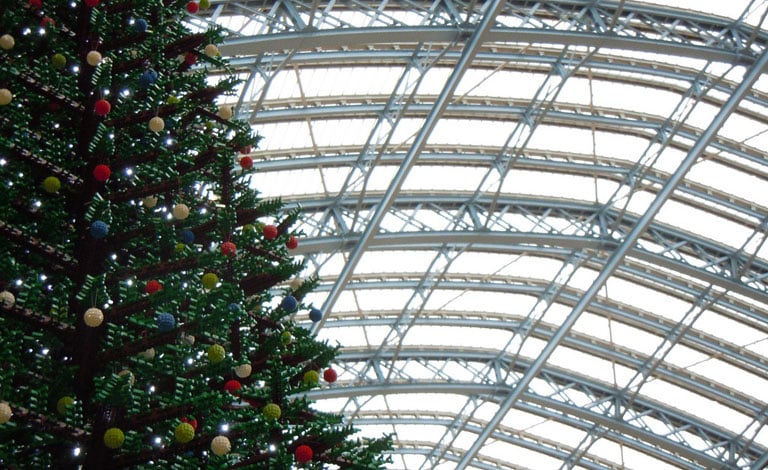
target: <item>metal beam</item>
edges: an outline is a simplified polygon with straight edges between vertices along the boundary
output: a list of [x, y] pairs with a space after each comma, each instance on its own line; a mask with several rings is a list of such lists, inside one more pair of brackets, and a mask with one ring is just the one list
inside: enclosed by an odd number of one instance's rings
[[321, 321], [317, 322], [312, 331], [316, 334], [322, 327], [340, 294], [350, 277], [370, 241], [377, 233], [384, 216], [395, 198], [410, 170], [419, 156], [445, 108], [454, 94], [455, 90], [478, 50], [485, 40], [486, 35], [505, 2], [501, 0], [495, 0], [488, 4], [485, 15], [479, 23], [464, 49], [461, 57], [446, 83], [399, 168], [373, 214], [355, 247], [351, 252], [347, 261], [336, 283], [325, 300], [322, 309], [326, 313]]
[[616, 249], [580, 301], [566, 318], [531, 366], [515, 385], [514, 389], [504, 401], [484, 432], [479, 435], [457, 466], [457, 470], [463, 470], [474, 458], [493, 430], [501, 421], [543, 366], [586, 308], [636, 243], [663, 205], [672, 194], [685, 175], [716, 136], [718, 131], [764, 71], [768, 60], [768, 53], [764, 53], [747, 72], [742, 82], [719, 111], [675, 172], [653, 200], [645, 213], [638, 220], [635, 226]]

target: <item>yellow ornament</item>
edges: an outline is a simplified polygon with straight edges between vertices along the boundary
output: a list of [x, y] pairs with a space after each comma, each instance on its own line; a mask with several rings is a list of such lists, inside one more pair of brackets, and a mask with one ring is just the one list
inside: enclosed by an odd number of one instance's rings
[[142, 199], [142, 201], [143, 205], [148, 208], [153, 208], [157, 205], [158, 201], [157, 197], [153, 196], [148, 196]]
[[219, 55], [219, 51], [218, 47], [214, 44], [208, 44], [204, 49], [204, 53], [209, 57], [216, 57]]
[[8, 422], [11, 418], [13, 414], [12, 410], [8, 403], [2, 402], [0, 405], [0, 424], [4, 424]]
[[97, 50], [92, 50], [87, 53], [86, 58], [86, 62], [90, 65], [95, 67], [101, 63], [103, 58], [100, 52], [96, 51]]
[[212, 363], [219, 363], [223, 361], [225, 357], [226, 351], [222, 346], [218, 344], [214, 344], [208, 348], [207, 354], [208, 360]]
[[281, 414], [281, 410], [280, 406], [274, 403], [269, 403], [263, 407], [262, 412], [263, 416], [271, 420], [276, 420], [280, 418]]
[[180, 253], [183, 252], [186, 247], [187, 246], [183, 243], [179, 242], [180, 243], [176, 243], [175, 247], [175, 251], [176, 253]]
[[207, 273], [202, 276], [202, 284], [205, 289], [214, 289], [219, 281], [218, 276], [214, 273]]
[[187, 205], [183, 204], [184, 203], [180, 203], [173, 206], [173, 217], [179, 220], [185, 220], [189, 215], [190, 211]]
[[185, 444], [193, 440], [195, 433], [195, 429], [190, 423], [182, 422], [175, 427], [174, 433], [174, 437], [178, 443]]
[[234, 367], [234, 371], [238, 378], [246, 378], [250, 376], [252, 372], [252, 368], [251, 364], [245, 363], [247, 364], [242, 364]]
[[219, 116], [223, 119], [228, 120], [232, 118], [234, 113], [233, 110], [232, 106], [228, 105], [221, 105], [219, 108], [218, 112]]
[[319, 381], [319, 373], [314, 370], [310, 370], [306, 372], [305, 373], [303, 377], [303, 381], [305, 385], [314, 385], [318, 383]]
[[176, 104], [180, 103], [180, 99], [176, 96], [173, 95], [168, 98], [167, 98], [166, 102], [169, 104]]
[[219, 435], [221, 436], [217, 436], [212, 440], [210, 448], [213, 453], [218, 456], [222, 456], [230, 452], [231, 448], [231, 444], [228, 437]]
[[304, 281], [302, 278], [298, 277], [291, 280], [290, 285], [291, 290], [295, 291], [296, 290], [302, 285]]
[[104, 316], [102, 311], [97, 308], [93, 307], [86, 310], [83, 316], [84, 323], [88, 326], [94, 328], [100, 326], [104, 320]]
[[63, 54], [59, 53], [55, 53], [51, 58], [51, 63], [54, 68], [59, 69], [63, 68], [66, 64], [66, 58]]
[[164, 120], [161, 118], [157, 116], [153, 117], [149, 120], [148, 126], [150, 130], [157, 133], [161, 132], [164, 128]]
[[127, 377], [128, 379], [128, 385], [132, 387], [135, 383], [135, 375], [129, 370], [126, 369], [121, 371], [117, 374], [120, 377]]
[[68, 410], [74, 403], [74, 399], [70, 396], [62, 396], [57, 402], [56, 408], [58, 413], [62, 415], [67, 414]]
[[1, 36], [0, 37], [0, 47], [5, 50], [9, 50], [13, 48], [15, 44], [15, 40], [13, 36], [9, 34], [5, 34]]
[[5, 308], [9, 308], [13, 306], [15, 303], [15, 297], [11, 292], [7, 291], [4, 291], [0, 292], [0, 305]]
[[9, 105], [12, 100], [13, 96], [10, 90], [9, 90], [5, 88], [1, 88], [3, 89], [0, 89], [0, 105]]
[[292, 342], [293, 338], [292, 334], [288, 331], [283, 331], [281, 334], [281, 340], [284, 345], [288, 345]]
[[103, 439], [105, 446], [111, 449], [116, 449], [120, 448], [123, 444], [125, 439], [125, 435], [121, 429], [112, 427], [108, 429], [104, 434]]
[[49, 193], [54, 193], [58, 192], [61, 187], [61, 182], [57, 177], [53, 176], [47, 176], [43, 181], [42, 186], [45, 191]]
[[149, 348], [139, 353], [139, 356], [147, 360], [151, 360], [155, 357], [156, 353], [155, 349], [153, 348]]

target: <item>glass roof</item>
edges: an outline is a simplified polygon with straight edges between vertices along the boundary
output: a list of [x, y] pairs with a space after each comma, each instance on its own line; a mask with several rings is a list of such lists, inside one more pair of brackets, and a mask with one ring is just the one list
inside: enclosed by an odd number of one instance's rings
[[319, 288], [307, 299], [325, 312], [317, 324], [300, 315], [297, 319], [323, 339], [343, 345], [338, 362], [339, 381], [311, 394], [319, 408], [343, 412], [365, 437], [393, 433], [392, 469], [458, 469], [762, 468], [768, 465], [765, 393], [768, 382], [767, 208], [768, 80], [763, 74], [768, 61], [767, 0], [584, 1], [251, 1], [211, 1], [211, 7], [190, 18], [192, 24], [216, 23], [229, 33], [221, 50], [243, 82], [237, 94], [224, 99], [265, 138], [252, 155], [256, 170], [251, 181], [264, 197], [279, 197], [304, 211], [298, 255], [307, 262], [303, 276], [319, 276]]

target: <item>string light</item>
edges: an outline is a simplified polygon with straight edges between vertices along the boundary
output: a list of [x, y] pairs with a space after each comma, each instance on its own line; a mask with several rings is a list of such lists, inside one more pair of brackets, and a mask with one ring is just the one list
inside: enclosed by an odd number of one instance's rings
[[77, 457], [80, 456], [81, 452], [81, 448], [79, 447], [74, 447], [72, 451], [73, 456]]

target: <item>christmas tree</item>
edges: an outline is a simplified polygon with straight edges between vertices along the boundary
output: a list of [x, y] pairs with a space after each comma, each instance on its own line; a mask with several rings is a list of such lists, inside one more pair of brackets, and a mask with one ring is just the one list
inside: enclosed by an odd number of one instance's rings
[[[323, 313], [301, 301], [318, 281], [298, 278], [302, 265], [290, 258], [301, 234], [291, 232], [299, 213], [283, 209], [280, 200], [261, 200], [248, 181], [253, 162], [248, 153], [260, 140], [248, 124], [232, 118], [233, 110], [220, 99], [238, 84], [216, 48], [222, 39], [221, 30], [192, 30], [183, 19], [207, 4], [170, 0], [4, 0], [0, 6], [0, 181], [3, 185], [0, 214], [0, 466], [4, 468], [362, 468], [382, 468], [389, 438], [362, 440], [338, 415], [316, 412], [302, 394], [313, 387], [330, 386], [337, 374], [328, 367], [338, 349], [315, 339], [297, 318], [317, 318]], [[226, 72], [223, 79], [210, 80], [213, 70]]]

